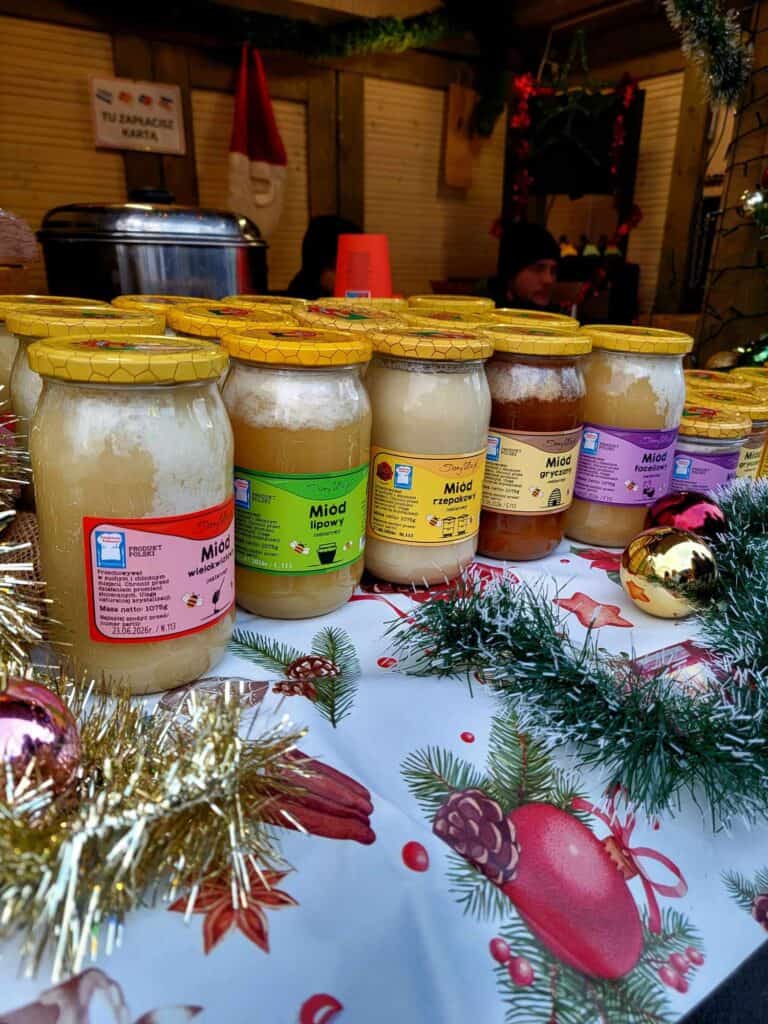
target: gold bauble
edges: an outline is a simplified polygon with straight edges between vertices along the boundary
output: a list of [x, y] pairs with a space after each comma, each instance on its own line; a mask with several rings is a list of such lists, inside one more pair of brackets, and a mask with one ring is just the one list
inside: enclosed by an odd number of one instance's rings
[[671, 619], [689, 616], [707, 603], [713, 596], [718, 578], [716, 560], [710, 547], [694, 534], [672, 527], [658, 527], [643, 532], [632, 540], [622, 554], [620, 573], [621, 582], [626, 592], [638, 607], [649, 614], [660, 618]]

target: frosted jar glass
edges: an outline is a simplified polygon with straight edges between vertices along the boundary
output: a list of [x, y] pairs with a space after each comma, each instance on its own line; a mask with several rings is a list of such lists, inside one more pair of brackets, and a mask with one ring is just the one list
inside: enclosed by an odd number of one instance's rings
[[[224, 616], [199, 632], [167, 639], [130, 642], [105, 642], [91, 638], [84, 538], [84, 517], [103, 519], [139, 519], [188, 515], [231, 502], [233, 445], [230, 422], [215, 382], [172, 385], [120, 386], [76, 384], [46, 379], [29, 438], [35, 480], [42, 569], [52, 603], [53, 637], [64, 645], [76, 668], [104, 686], [114, 680], [137, 694], [164, 690], [192, 681], [212, 669], [223, 656], [235, 622], [234, 601]], [[191, 598], [198, 587], [193, 578], [189, 588]]]
[[[366, 548], [366, 568], [377, 577], [390, 582], [418, 585], [430, 585], [453, 578], [472, 561], [476, 552], [483, 473], [492, 400], [482, 360], [453, 361], [406, 358], [376, 353], [369, 367], [366, 382], [373, 409], [371, 492]], [[395, 455], [385, 457], [396, 475], [398, 463], [409, 464], [409, 457], [424, 458], [435, 456], [467, 461], [480, 452], [480, 469], [473, 486], [479, 490], [476, 518], [468, 527], [468, 534], [442, 543], [398, 542], [378, 537], [374, 522], [378, 512], [376, 500], [376, 475], [382, 472], [380, 449]], [[434, 517], [434, 528], [444, 533], [439, 514]], [[451, 519], [450, 506], [446, 510], [445, 519]]]
[[[0, 405], [10, 402], [10, 385], [12, 370], [18, 346], [18, 339], [6, 329], [4, 322], [0, 322], [0, 385], [2, 389], [0, 393]], [[6, 407], [5, 412], [10, 410]]]
[[[236, 493], [236, 592], [238, 604], [254, 614], [281, 619], [299, 619], [327, 614], [349, 600], [363, 573], [366, 489], [370, 451], [371, 406], [360, 376], [360, 366], [307, 367], [266, 365], [233, 358], [223, 396], [234, 432]], [[308, 501], [324, 513], [302, 520], [300, 505], [295, 521], [279, 518], [275, 525], [267, 503], [274, 495], [274, 486], [290, 489], [295, 481], [303, 484]], [[248, 511], [240, 508], [238, 478], [249, 481], [249, 495], [260, 498], [260, 507], [267, 509], [257, 530], [263, 539], [265, 530], [271, 531], [267, 541], [244, 541]], [[336, 531], [313, 533], [311, 528], [338, 517], [340, 502], [347, 502], [342, 514], [346, 539], [336, 544]], [[357, 493], [337, 498], [335, 488], [344, 478]], [[282, 567], [276, 564], [283, 553], [293, 565]], [[339, 561], [339, 568], [328, 572], [318, 561], [330, 565]], [[255, 565], [263, 559], [270, 561], [263, 571]], [[269, 548], [273, 549], [277, 558], [270, 559]], [[299, 544], [305, 553], [296, 554]]]
[[[685, 402], [685, 385], [681, 354], [652, 354], [596, 348], [584, 359], [584, 374], [587, 388], [584, 406], [584, 433], [574, 500], [565, 520], [565, 532], [567, 536], [583, 543], [612, 547], [623, 547], [644, 528], [647, 507], [670, 490], [675, 440]], [[587, 500], [579, 497], [582, 462], [600, 427], [620, 431], [641, 431], [656, 435], [666, 457], [659, 482], [645, 488], [630, 479], [623, 471], [607, 484], [617, 494], [624, 487], [628, 493], [620, 495], [623, 501]], [[661, 432], [671, 432], [665, 438]]]
[[10, 387], [12, 410], [18, 421], [18, 443], [25, 451], [28, 446], [27, 437], [30, 423], [42, 390], [42, 377], [29, 367], [28, 348], [38, 338], [27, 336], [19, 336], [10, 379]]

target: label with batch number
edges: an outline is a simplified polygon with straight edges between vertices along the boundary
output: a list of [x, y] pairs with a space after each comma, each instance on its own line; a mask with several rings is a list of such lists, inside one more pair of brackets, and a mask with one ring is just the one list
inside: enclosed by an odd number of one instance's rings
[[111, 643], [133, 643], [165, 640], [200, 632], [220, 621], [234, 605], [234, 510], [231, 498], [219, 505], [190, 514], [170, 517], [124, 519], [83, 517], [83, 530], [91, 639]]
[[364, 549], [368, 470], [368, 463], [347, 470], [321, 474], [281, 474], [253, 471], [235, 466], [236, 565], [272, 574], [300, 575], [332, 572], [358, 561]]
[[671, 492], [692, 490], [700, 493], [704, 493], [726, 484], [735, 478], [739, 459], [739, 450], [723, 452], [695, 453], [690, 450], [676, 450], [674, 458]]
[[413, 545], [443, 545], [462, 542], [478, 533], [486, 450], [450, 455], [422, 456], [374, 446], [373, 450], [368, 522], [368, 535], [380, 540]]
[[646, 506], [669, 492], [678, 429], [661, 430], [657, 429], [640, 430], [615, 428], [585, 422], [583, 433], [574, 492], [577, 499], [593, 502], [631, 506]]
[[582, 431], [578, 428], [568, 431], [545, 433], [493, 429], [489, 432], [482, 506], [486, 510], [508, 514], [545, 515], [566, 509], [571, 505]]

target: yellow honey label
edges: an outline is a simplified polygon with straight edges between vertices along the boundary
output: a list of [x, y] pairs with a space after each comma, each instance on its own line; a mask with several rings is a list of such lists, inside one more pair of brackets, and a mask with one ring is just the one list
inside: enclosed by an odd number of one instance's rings
[[578, 428], [573, 430], [548, 433], [494, 430], [489, 431], [482, 505], [486, 510], [510, 514], [545, 515], [567, 509], [572, 501], [582, 430]]
[[759, 475], [765, 446], [765, 434], [757, 434], [747, 438], [742, 448], [739, 462], [736, 473], [737, 478], [746, 477], [754, 479]]
[[370, 537], [395, 543], [434, 546], [461, 542], [478, 534], [486, 450], [453, 455], [423, 456], [373, 446], [372, 451], [368, 524], [367, 532]]

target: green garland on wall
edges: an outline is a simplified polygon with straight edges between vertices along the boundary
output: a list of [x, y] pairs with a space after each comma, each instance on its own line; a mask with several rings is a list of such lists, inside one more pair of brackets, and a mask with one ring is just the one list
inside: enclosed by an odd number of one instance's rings
[[[386, 53], [401, 53], [414, 48], [427, 48], [443, 39], [469, 32], [475, 36], [483, 55], [477, 64], [477, 87], [481, 96], [475, 114], [475, 129], [482, 135], [490, 135], [498, 116], [502, 113], [506, 96], [506, 47], [512, 43], [504, 34], [501, 6], [492, 0], [446, 0], [437, 8], [409, 17], [348, 18], [329, 25], [265, 13], [209, 0], [174, 0], [162, 5], [154, 0], [135, 0], [131, 7], [131, 24], [161, 26], [172, 31], [184, 30], [213, 39], [249, 40], [262, 49], [296, 52], [311, 58], [338, 58]], [[751, 48], [743, 42], [734, 13], [721, 10], [718, 0], [666, 0], [668, 17], [679, 32], [684, 53], [703, 67], [713, 102], [735, 104], [748, 78], [751, 62]], [[99, 17], [105, 15], [101, 0], [76, 0], [78, 6]]]

